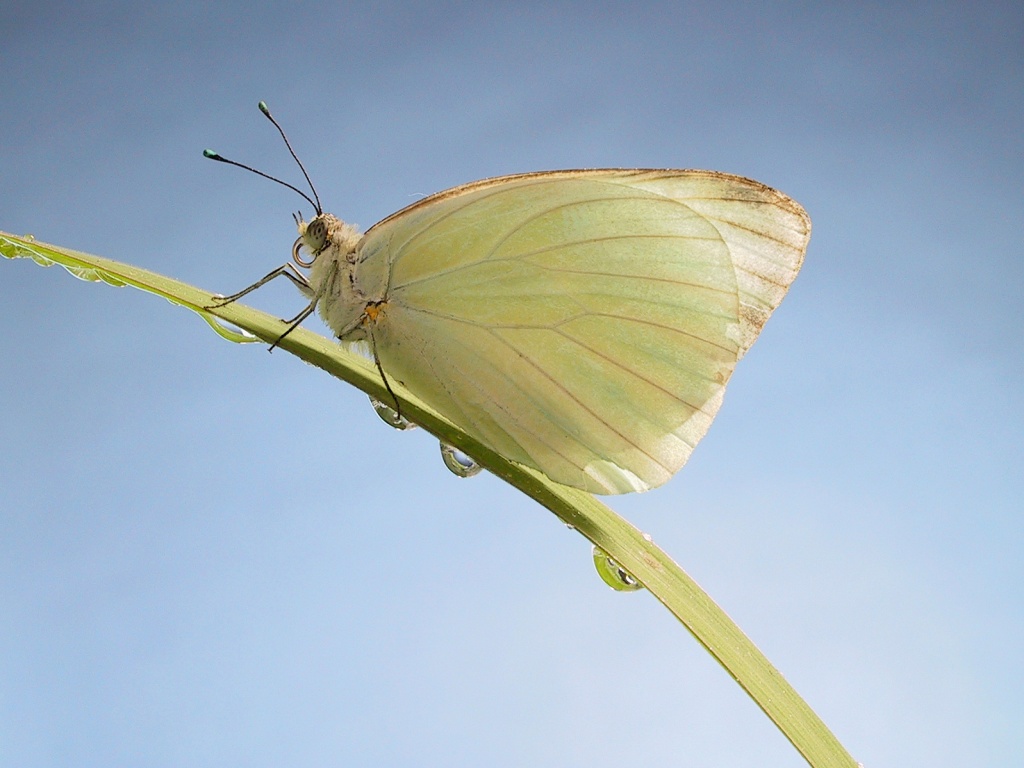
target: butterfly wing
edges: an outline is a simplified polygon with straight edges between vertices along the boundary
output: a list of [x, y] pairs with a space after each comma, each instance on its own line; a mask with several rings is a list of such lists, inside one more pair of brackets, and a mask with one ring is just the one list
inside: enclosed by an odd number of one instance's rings
[[716, 414], [732, 370], [779, 303], [799, 269], [810, 231], [809, 219], [799, 205], [777, 191], [741, 177], [705, 171], [592, 170], [537, 173], [481, 181], [431, 196], [389, 217], [368, 231], [360, 247], [362, 264], [388, 272], [387, 298], [371, 332], [381, 368], [450, 420], [508, 458], [537, 469], [558, 482], [597, 493], [641, 491], [663, 484], [684, 464]]

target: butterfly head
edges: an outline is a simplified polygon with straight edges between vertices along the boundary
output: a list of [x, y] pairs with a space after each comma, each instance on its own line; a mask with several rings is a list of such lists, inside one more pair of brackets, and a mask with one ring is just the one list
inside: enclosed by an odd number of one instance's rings
[[[296, 219], [299, 235], [293, 246], [292, 257], [295, 264], [300, 267], [311, 268], [323, 253], [332, 252], [338, 256], [345, 257], [353, 253], [361, 237], [356, 227], [347, 224], [331, 214], [321, 213], [308, 222], [300, 218]], [[303, 255], [304, 250], [308, 257]]]

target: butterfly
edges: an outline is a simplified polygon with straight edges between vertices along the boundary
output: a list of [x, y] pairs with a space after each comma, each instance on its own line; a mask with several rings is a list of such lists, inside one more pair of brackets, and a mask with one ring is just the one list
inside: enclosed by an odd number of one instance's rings
[[292, 261], [228, 301], [281, 274], [291, 278], [311, 300], [295, 324], [316, 310], [343, 344], [368, 343], [385, 381], [397, 382], [465, 432], [512, 461], [538, 470], [557, 482], [601, 495], [643, 491], [663, 484], [684, 465], [716, 415], [731, 374], [787, 291], [801, 266], [812, 226], [803, 207], [782, 193], [750, 179], [715, 171], [595, 169], [537, 172], [486, 179], [443, 191], [413, 203], [363, 232], [320, 209], [310, 221], [299, 220]]

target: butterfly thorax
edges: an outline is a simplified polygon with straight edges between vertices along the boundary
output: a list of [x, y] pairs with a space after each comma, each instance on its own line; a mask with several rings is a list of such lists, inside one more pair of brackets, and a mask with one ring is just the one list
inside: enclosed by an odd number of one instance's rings
[[320, 214], [309, 222], [300, 221], [298, 226], [303, 248], [313, 256], [307, 277], [316, 300], [319, 314], [340, 340], [356, 341], [366, 338], [364, 325], [367, 306], [380, 299], [361, 285], [357, 274], [359, 247], [363, 236], [355, 226], [348, 224], [329, 214]]

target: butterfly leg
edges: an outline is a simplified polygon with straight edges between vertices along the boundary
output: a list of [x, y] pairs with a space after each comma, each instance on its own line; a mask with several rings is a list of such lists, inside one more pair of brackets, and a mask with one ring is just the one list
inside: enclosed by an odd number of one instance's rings
[[319, 300], [315, 297], [307, 307], [292, 319], [283, 321], [289, 325], [286, 329], [271, 345], [267, 350], [271, 353], [275, 347], [277, 347], [282, 340], [305, 320], [315, 309]]
[[317, 305], [319, 297], [314, 295], [311, 287], [305, 275], [298, 271], [294, 264], [290, 262], [273, 270], [255, 283], [232, 295], [218, 298], [205, 308], [210, 309], [218, 309], [236, 301], [242, 297], [280, 276], [288, 277], [306, 296], [313, 296], [308, 306], [292, 319], [283, 321], [289, 326], [270, 346], [267, 350], [272, 352], [286, 336], [313, 312]]
[[216, 309], [232, 303], [276, 278], [282, 276], [286, 277], [290, 280], [306, 295], [311, 295], [311, 289], [308, 281], [304, 275], [298, 272], [295, 266], [290, 262], [275, 269], [253, 284], [238, 292], [229, 296], [219, 298], [204, 308], [209, 309]]
[[378, 356], [376, 346], [376, 340], [374, 335], [372, 326], [370, 326], [369, 331], [370, 344], [374, 362], [378, 372], [381, 377], [386, 390], [394, 403], [394, 410], [398, 419], [402, 419], [401, 404], [391, 385]]

